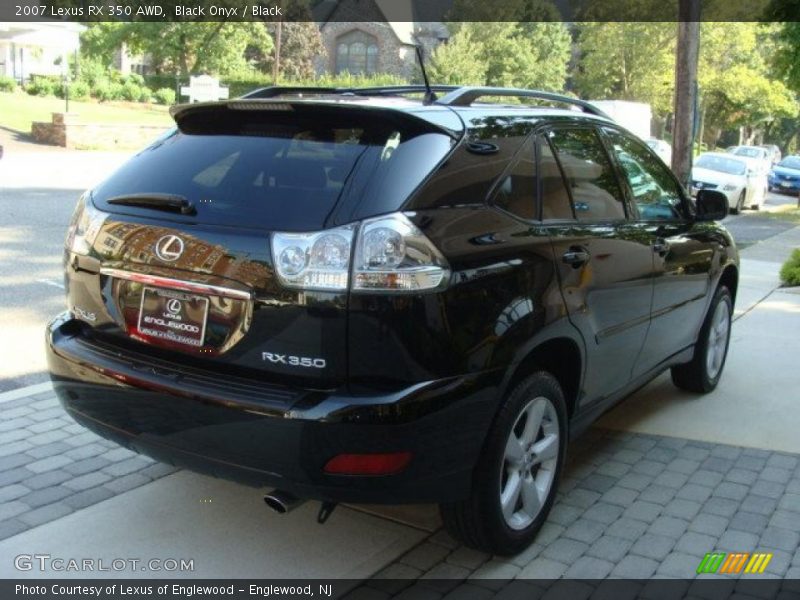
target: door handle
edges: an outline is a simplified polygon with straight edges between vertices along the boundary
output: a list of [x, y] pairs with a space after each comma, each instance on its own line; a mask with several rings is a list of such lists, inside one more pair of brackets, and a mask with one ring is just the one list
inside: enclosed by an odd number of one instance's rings
[[666, 240], [659, 238], [654, 242], [653, 246], [653, 250], [661, 256], [665, 256], [668, 252], [670, 248], [669, 244]]
[[572, 247], [562, 255], [562, 261], [576, 269], [589, 261], [590, 256], [587, 250], [581, 247]]

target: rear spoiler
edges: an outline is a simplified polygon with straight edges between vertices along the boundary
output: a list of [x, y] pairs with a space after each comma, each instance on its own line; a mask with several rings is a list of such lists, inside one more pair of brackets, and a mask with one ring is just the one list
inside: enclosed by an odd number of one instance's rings
[[288, 98], [284, 100], [270, 99], [246, 98], [223, 101], [173, 105], [169, 111], [179, 130], [185, 133], [199, 133], [207, 126], [210, 132], [215, 124], [220, 124], [247, 113], [302, 113], [328, 111], [361, 111], [374, 115], [382, 114], [387, 117], [420, 127], [432, 128], [456, 139], [460, 138], [465, 129], [463, 121], [455, 112], [448, 108], [417, 105], [395, 107], [382, 103], [375, 103], [365, 98], [350, 97], [347, 101], [325, 98]]

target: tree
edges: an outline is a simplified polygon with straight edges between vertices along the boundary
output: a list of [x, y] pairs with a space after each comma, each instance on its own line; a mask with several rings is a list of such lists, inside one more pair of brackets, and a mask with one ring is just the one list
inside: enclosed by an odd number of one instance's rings
[[183, 77], [202, 72], [224, 76], [239, 73], [249, 67], [245, 54], [247, 47], [259, 47], [264, 54], [272, 50], [272, 39], [262, 22], [243, 23], [225, 22], [138, 22], [93, 23], [82, 36], [84, 54], [91, 57], [101, 57], [110, 65], [114, 52], [124, 43], [132, 52], [146, 55], [156, 73], [177, 73]]
[[578, 67], [573, 80], [576, 92], [582, 97], [597, 100], [614, 99], [649, 103], [654, 113], [663, 116], [672, 111], [674, 83], [674, 61], [677, 30], [675, 23], [655, 22], [594, 22], [580, 24], [578, 32], [578, 44], [580, 51]]
[[[282, 25], [279, 78], [293, 80], [314, 78], [316, 72], [315, 63], [319, 60], [324, 60], [326, 52], [318, 26], [313, 22], [304, 21], [296, 22], [283, 21]], [[261, 47], [248, 49], [248, 56], [254, 59], [254, 64], [260, 71], [271, 72], [275, 57], [273, 46], [266, 51]], [[266, 25], [272, 39], [276, 39], [275, 31], [276, 26], [273, 22]]]
[[430, 62], [431, 80], [436, 83], [466, 84], [534, 88], [546, 90], [562, 91], [566, 80], [567, 66], [569, 61], [571, 40], [565, 25], [559, 22], [466, 22], [458, 25], [448, 43], [441, 45], [433, 52]]
[[798, 112], [798, 104], [795, 96], [779, 78], [775, 77], [770, 67], [769, 57], [774, 53], [776, 33], [775, 27], [765, 27], [757, 23], [703, 23], [699, 82], [702, 100], [702, 108], [709, 133], [706, 139], [713, 145], [723, 129], [740, 128], [740, 143], [751, 143], [778, 119], [795, 117]]

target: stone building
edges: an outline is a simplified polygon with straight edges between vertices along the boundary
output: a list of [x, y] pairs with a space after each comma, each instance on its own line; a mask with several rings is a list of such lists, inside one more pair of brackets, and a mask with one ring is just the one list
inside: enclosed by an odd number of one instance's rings
[[319, 23], [321, 36], [328, 55], [317, 63], [317, 72], [365, 74], [388, 73], [407, 79], [413, 77], [418, 70], [414, 48], [418, 41], [428, 52], [449, 38], [448, 28], [442, 22], [421, 20], [428, 14], [436, 14], [430, 10], [430, 0], [324, 0], [314, 7], [314, 18]]

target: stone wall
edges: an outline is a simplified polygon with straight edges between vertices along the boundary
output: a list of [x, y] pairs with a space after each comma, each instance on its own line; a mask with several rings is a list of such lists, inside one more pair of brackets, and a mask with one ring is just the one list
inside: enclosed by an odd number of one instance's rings
[[142, 125], [121, 123], [105, 124], [80, 122], [79, 115], [72, 113], [53, 113], [51, 122], [33, 122], [31, 133], [35, 142], [75, 149], [114, 150], [128, 150], [141, 148], [149, 144], [167, 129], [162, 126]]

